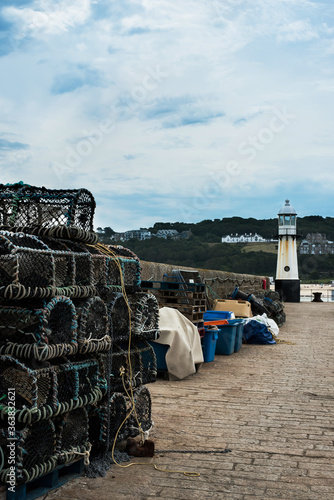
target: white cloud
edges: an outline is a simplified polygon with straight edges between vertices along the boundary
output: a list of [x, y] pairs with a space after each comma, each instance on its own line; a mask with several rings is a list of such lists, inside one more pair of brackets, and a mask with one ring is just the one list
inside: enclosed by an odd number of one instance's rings
[[[191, 204], [205, 184], [210, 176], [224, 172], [231, 161], [238, 161], [243, 173], [230, 176], [228, 187], [218, 198], [207, 198], [203, 207], [193, 211], [193, 220], [199, 220], [211, 215], [224, 216], [223, 210], [244, 209], [240, 215], [257, 216], [248, 212], [247, 204], [259, 187], [274, 196], [291, 182], [294, 187], [300, 179], [300, 192], [313, 181], [322, 164], [330, 177], [328, 166], [334, 150], [328, 131], [333, 129], [333, 118], [329, 103], [329, 93], [333, 88], [330, 54], [331, 32], [334, 17], [329, 2], [325, 7], [316, 2], [297, 0], [213, 0], [206, 3], [199, 0], [129, 0], [122, 2], [75, 0], [56, 2], [37, 0], [22, 9], [7, 8], [0, 11], [12, 23], [14, 36], [26, 37], [24, 46], [17, 45], [11, 55], [0, 58], [0, 107], [4, 132], [15, 134], [13, 141], [29, 145], [29, 149], [16, 152], [5, 151], [1, 157], [4, 182], [19, 180], [54, 187], [87, 187], [101, 202], [98, 225], [114, 225], [106, 219], [116, 218], [123, 229], [147, 225], [155, 219], [180, 220], [180, 206]], [[269, 126], [275, 108], [281, 110], [285, 107], [297, 117], [257, 153], [253, 161], [238, 151], [240, 143], [258, 135]], [[111, 132], [102, 132], [107, 119], [114, 125]], [[327, 26], [323, 27], [322, 14], [326, 6]], [[332, 204], [324, 200], [324, 210], [330, 211]], [[137, 222], [135, 203], [141, 205]]]
[[73, 27], [84, 23], [90, 15], [90, 6], [91, 0], [72, 0], [69, 2], [62, 1], [57, 3], [51, 0], [36, 0], [31, 7], [20, 8], [10, 7], [5, 7], [0, 11], [5, 20], [16, 24], [18, 29], [17, 36], [21, 38], [28, 35], [35, 36], [41, 33], [46, 34], [59, 34]]

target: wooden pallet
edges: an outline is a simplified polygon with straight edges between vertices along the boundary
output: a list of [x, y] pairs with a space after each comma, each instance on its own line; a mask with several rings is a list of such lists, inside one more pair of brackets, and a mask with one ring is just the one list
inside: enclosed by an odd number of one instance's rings
[[180, 291], [170, 290], [160, 290], [158, 291], [159, 297], [178, 297], [186, 299], [204, 299], [205, 301], [205, 294], [202, 292], [195, 292], [184, 290]]
[[163, 290], [184, 291], [201, 292], [201, 293], [205, 292], [205, 284], [194, 283], [176, 282], [170, 281], [172, 282], [165, 281], [161, 282], [157, 281], [141, 281], [141, 289], [148, 290]]
[[173, 304], [183, 306], [205, 306], [207, 300], [203, 299], [188, 299], [184, 297], [178, 297], [174, 296], [166, 297], [162, 297], [159, 295], [158, 299], [160, 303], [164, 305], [169, 306]]
[[9, 490], [7, 486], [7, 500], [33, 500], [45, 495], [49, 492], [60, 487], [69, 481], [82, 475], [84, 471], [84, 459], [80, 459], [67, 465], [62, 465], [50, 472], [28, 483], [21, 485], [16, 485], [14, 492]]

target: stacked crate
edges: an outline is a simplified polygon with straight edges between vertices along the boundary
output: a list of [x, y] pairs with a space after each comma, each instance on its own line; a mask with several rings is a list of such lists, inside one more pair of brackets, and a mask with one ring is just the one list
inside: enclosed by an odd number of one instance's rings
[[205, 285], [197, 271], [173, 270], [171, 276], [164, 276], [164, 281], [141, 281], [142, 288], [155, 294], [159, 303], [160, 307], [164, 307], [175, 308], [197, 326], [202, 336], [204, 328], [203, 317], [206, 310], [206, 302]]
[[3, 460], [0, 476], [0, 482], [9, 483], [14, 474], [16, 484], [29, 482], [63, 464], [89, 456], [92, 451], [99, 453], [109, 450], [114, 440], [129, 436], [151, 427], [151, 402], [148, 390], [143, 384], [154, 381], [156, 376], [156, 362], [154, 353], [145, 340], [158, 337], [158, 309], [155, 298], [139, 292], [140, 280], [140, 262], [133, 253], [121, 247], [107, 247], [97, 244], [97, 237], [93, 231], [94, 197], [86, 190], [47, 190], [18, 183], [13, 185], [0, 185], [0, 450]]

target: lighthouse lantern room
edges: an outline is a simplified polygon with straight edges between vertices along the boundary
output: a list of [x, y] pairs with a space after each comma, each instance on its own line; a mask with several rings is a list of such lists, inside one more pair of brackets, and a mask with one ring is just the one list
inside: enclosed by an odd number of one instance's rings
[[295, 210], [290, 204], [289, 200], [285, 200], [285, 205], [280, 210], [278, 214], [278, 252], [275, 285], [275, 290], [280, 294], [281, 300], [288, 302], [300, 302], [300, 282], [298, 272], [297, 249], [297, 225], [296, 227], [297, 214]]

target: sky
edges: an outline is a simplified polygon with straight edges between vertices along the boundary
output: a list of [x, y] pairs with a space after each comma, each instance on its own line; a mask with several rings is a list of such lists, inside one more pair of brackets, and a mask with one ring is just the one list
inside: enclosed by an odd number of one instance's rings
[[23, 181], [28, 184], [56, 189], [85, 188], [92, 192], [96, 201], [94, 228], [108, 226], [118, 232], [148, 226], [158, 222], [192, 222], [236, 216], [263, 219], [276, 217], [285, 199], [290, 199], [299, 216], [315, 215], [334, 216], [333, 190], [334, 124], [334, 3], [329, 0], [154, 0], [1, 0], [0, 10], [0, 181], [4, 183]]

